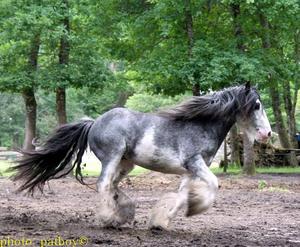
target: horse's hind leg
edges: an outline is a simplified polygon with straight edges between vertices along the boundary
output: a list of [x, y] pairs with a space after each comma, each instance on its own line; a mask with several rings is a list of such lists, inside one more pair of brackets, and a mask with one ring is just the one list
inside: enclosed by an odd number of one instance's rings
[[116, 191], [115, 198], [114, 198], [116, 201], [118, 206], [117, 207], [118, 211], [117, 212], [118, 217], [123, 225], [124, 222], [125, 223], [130, 223], [134, 219], [135, 211], [135, 204], [125, 193], [121, 191], [118, 187], [119, 182], [134, 168], [134, 164], [130, 161], [126, 160], [121, 160], [116, 173], [113, 180], [113, 184]]
[[118, 184], [120, 180], [130, 172], [133, 168], [133, 164], [121, 159], [121, 155], [117, 155], [112, 159], [107, 161], [107, 159], [103, 159], [102, 164], [102, 171], [97, 183], [97, 188], [100, 196], [99, 205], [97, 209], [96, 218], [98, 219], [101, 226], [113, 226], [115, 227], [124, 224], [133, 220], [134, 216], [134, 205], [129, 198], [122, 191], [118, 189]]
[[129, 172], [133, 170], [134, 166], [134, 165], [131, 161], [124, 159], [123, 158], [120, 162], [119, 166], [117, 167], [117, 171], [113, 179], [113, 183], [115, 187], [117, 187], [119, 183], [123, 178], [127, 176]]

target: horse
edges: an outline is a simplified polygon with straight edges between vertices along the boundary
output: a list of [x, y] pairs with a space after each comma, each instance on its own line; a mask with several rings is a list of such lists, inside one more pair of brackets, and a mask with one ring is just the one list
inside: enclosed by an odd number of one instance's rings
[[82, 157], [87, 147], [92, 151], [101, 162], [102, 166], [101, 173], [97, 181], [97, 189], [99, 197], [99, 205], [97, 205], [97, 216], [101, 225], [116, 227], [133, 221], [135, 212], [134, 202], [118, 187], [119, 182], [133, 169], [135, 164], [153, 171], [172, 174], [178, 174], [182, 176], [182, 181], [177, 192], [165, 194], [154, 208], [149, 222], [150, 227], [168, 229], [171, 220], [175, 217], [179, 210], [184, 208], [187, 217], [202, 213], [211, 207], [215, 199], [218, 189], [218, 178], [208, 169], [213, 158], [232, 126], [236, 123], [252, 143], [256, 140], [260, 142], [267, 142], [272, 132], [268, 119], [256, 88], [248, 84], [231, 87], [209, 94], [201, 96], [194, 96], [182, 103], [170, 109], [148, 114], [134, 111], [124, 108], [115, 108], [99, 116], [96, 120], [84, 119], [78, 122], [66, 124], [57, 128], [51, 136], [35, 151], [23, 151], [23, 155], [16, 166], [12, 168], [15, 172], [14, 180], [25, 180], [18, 190], [33, 193], [37, 188], [42, 190], [44, 183], [51, 179], [60, 178], [75, 169], [76, 178], [84, 184], [81, 168]]

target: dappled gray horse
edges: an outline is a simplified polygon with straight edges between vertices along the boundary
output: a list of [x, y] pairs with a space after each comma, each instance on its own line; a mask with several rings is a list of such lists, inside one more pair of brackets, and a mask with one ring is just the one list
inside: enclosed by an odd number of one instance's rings
[[[256, 90], [248, 84], [244, 86], [232, 87], [209, 95], [194, 97], [174, 108], [154, 114], [147, 114], [133, 111], [123, 108], [116, 108], [107, 112], [94, 121], [88, 119], [75, 123], [67, 124], [58, 128], [50, 138], [36, 151], [24, 152], [24, 156], [13, 169], [17, 171], [14, 178], [26, 180], [19, 189], [33, 192], [36, 187], [42, 189], [45, 182], [50, 179], [61, 177], [75, 168], [76, 178], [83, 184], [80, 164], [84, 153], [88, 145], [102, 163], [102, 169], [97, 184], [99, 194], [98, 217], [104, 226], [117, 226], [133, 220], [134, 216], [134, 204], [118, 187], [118, 183], [132, 170], [135, 163], [148, 169], [165, 173], [179, 174], [184, 177], [177, 193], [170, 193], [162, 197], [154, 209], [150, 222], [150, 226], [167, 228], [169, 222], [181, 208], [185, 209], [186, 217], [201, 213], [210, 207], [215, 199], [218, 188], [218, 180], [208, 167], [220, 146], [233, 124], [237, 123], [252, 142], [256, 141], [265, 142], [271, 134], [271, 128], [258, 94]], [[72, 168], [68, 171], [64, 172], [67, 166], [75, 158]]]

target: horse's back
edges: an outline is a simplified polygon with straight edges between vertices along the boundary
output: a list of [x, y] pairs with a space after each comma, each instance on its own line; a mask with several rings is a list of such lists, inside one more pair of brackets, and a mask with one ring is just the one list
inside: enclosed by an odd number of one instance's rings
[[121, 143], [126, 143], [127, 146], [141, 135], [143, 131], [144, 126], [143, 122], [146, 114], [129, 110], [125, 108], [114, 108], [97, 118], [94, 123], [90, 130], [88, 140], [89, 144], [93, 149], [93, 145], [99, 147], [105, 145], [110, 145], [117, 146]]

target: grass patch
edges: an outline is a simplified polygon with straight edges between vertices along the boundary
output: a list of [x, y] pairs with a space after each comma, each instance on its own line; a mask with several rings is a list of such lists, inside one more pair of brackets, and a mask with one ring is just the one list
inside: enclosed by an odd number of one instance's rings
[[[84, 176], [91, 176], [96, 177], [94, 176], [99, 176], [101, 171], [101, 168], [99, 164], [92, 164], [90, 163], [83, 167], [82, 172]], [[139, 166], [135, 166], [135, 167], [129, 174], [129, 176], [136, 176], [147, 172], [148, 170], [144, 168]]]
[[[300, 167], [259, 167], [255, 169], [258, 174], [273, 174], [271, 173], [278, 174], [300, 174]], [[227, 172], [228, 174], [237, 175], [242, 173], [242, 169], [236, 166], [229, 166]], [[223, 168], [213, 167], [215, 168], [211, 168], [211, 171], [215, 174], [223, 174]]]
[[276, 192], [287, 193], [291, 193], [291, 191], [290, 191], [286, 188], [280, 187], [276, 187], [272, 186], [270, 187], [269, 187], [263, 190], [263, 191], [272, 192]]
[[[228, 174], [237, 175], [241, 173], [241, 169], [239, 167], [233, 166], [229, 166], [227, 170], [227, 172]], [[217, 175], [218, 174], [223, 174], [224, 172], [223, 173], [223, 168], [215, 167], [214, 168], [210, 168], [210, 169], [213, 173]]]
[[282, 186], [269, 186], [269, 185], [265, 180], [262, 180], [258, 181], [258, 190], [266, 192], [275, 192], [290, 193], [290, 192], [286, 187]]
[[86, 163], [87, 164], [81, 166], [82, 168], [82, 174], [85, 176], [91, 176], [96, 177], [94, 176], [99, 176], [101, 171], [101, 167], [100, 163], [96, 162], [90, 162]]
[[[260, 174], [270, 174], [274, 173], [279, 174], [300, 174], [300, 167], [294, 167], [296, 168], [290, 167], [258, 167], [260, 168], [256, 168], [256, 172]], [[86, 162], [87, 164], [82, 167], [82, 172], [84, 176], [96, 176], [96, 177], [100, 175], [101, 167], [101, 165], [97, 162]], [[13, 174], [7, 172], [7, 170], [13, 163], [9, 161], [2, 161], [1, 159], [0, 164], [0, 176], [9, 176]], [[145, 173], [150, 170], [148, 170], [144, 168], [139, 166], [135, 166], [135, 168], [128, 174], [131, 176], [137, 176], [141, 174]], [[240, 168], [236, 166], [229, 166], [226, 174], [237, 175], [241, 174], [241, 168]], [[223, 174], [223, 169], [221, 168], [215, 167], [210, 170], [215, 174]]]
[[[97, 162], [90, 162], [85, 165], [82, 166], [82, 174], [85, 176], [91, 176], [96, 177], [100, 175], [101, 167], [101, 165]], [[1, 160], [0, 163], [0, 177], [2, 176], [6, 177], [12, 175], [12, 173], [8, 173], [7, 170], [13, 163], [9, 161], [5, 161]], [[148, 170], [142, 167], [136, 166], [135, 167], [129, 174], [129, 176], [136, 176], [147, 172]]]
[[149, 170], [139, 166], [135, 166], [135, 167], [129, 174], [129, 176], [137, 176], [145, 173], [149, 171]]
[[0, 160], [0, 176], [8, 176], [12, 175], [12, 173], [8, 173], [7, 170], [12, 164], [12, 162], [8, 161]]
[[[100, 166], [99, 162], [90, 162], [83, 166], [82, 169], [82, 174], [85, 176], [99, 176], [101, 171], [101, 164]], [[136, 176], [147, 172], [148, 170], [144, 168], [139, 166], [135, 166], [135, 167], [129, 174], [129, 176]]]
[[260, 167], [255, 170], [259, 173], [277, 173], [281, 174], [279, 173], [285, 174], [300, 173], [300, 168], [299, 166], [297, 167], [270, 167], [268, 168], [264, 167]]

